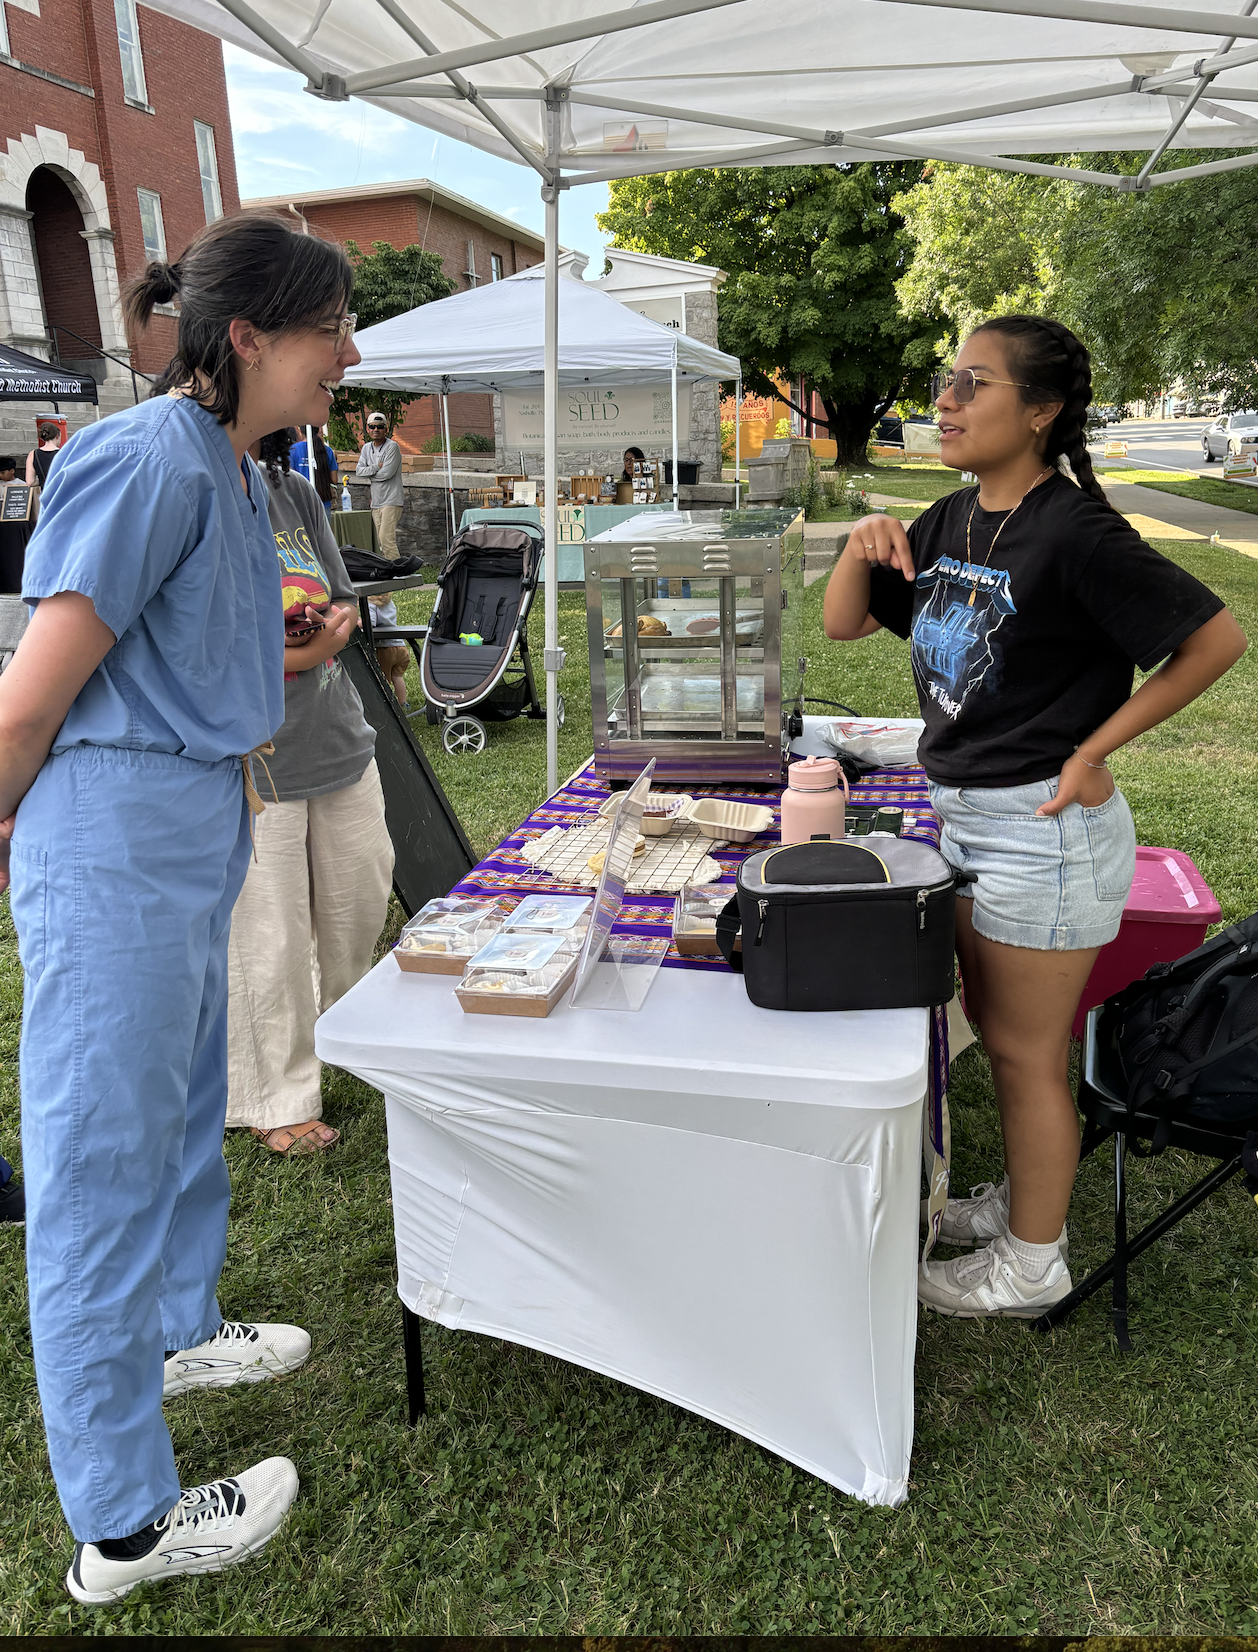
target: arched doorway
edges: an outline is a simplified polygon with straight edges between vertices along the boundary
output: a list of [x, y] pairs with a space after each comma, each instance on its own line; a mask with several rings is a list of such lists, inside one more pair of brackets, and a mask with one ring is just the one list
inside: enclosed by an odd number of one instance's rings
[[51, 340], [55, 340], [54, 360], [59, 352], [63, 364], [100, 377], [102, 337], [90, 256], [83, 237], [84, 219], [74, 196], [64, 180], [49, 166], [39, 166], [30, 174], [26, 192], [26, 207], [33, 214], [31, 224], [45, 320]]

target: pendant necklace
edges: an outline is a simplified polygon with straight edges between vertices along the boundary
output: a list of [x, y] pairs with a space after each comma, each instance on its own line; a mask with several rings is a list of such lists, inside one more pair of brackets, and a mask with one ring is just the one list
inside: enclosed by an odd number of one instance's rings
[[[1006, 515], [996, 530], [989, 545], [982, 565], [985, 570], [988, 566], [995, 544], [1004, 528], [1034, 488], [1046, 477], [1051, 474], [1052, 466], [1045, 468], [1033, 481], [1017, 504]], [[966, 566], [972, 566], [970, 545], [971, 541], [971, 529], [974, 515], [978, 507], [978, 490], [967, 522], [966, 535]], [[977, 592], [977, 586], [971, 592], [967, 606], [974, 607]]]

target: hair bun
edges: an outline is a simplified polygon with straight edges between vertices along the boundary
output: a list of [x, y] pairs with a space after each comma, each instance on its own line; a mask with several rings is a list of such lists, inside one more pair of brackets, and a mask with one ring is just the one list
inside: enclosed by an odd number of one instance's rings
[[180, 278], [176, 267], [165, 262], [155, 261], [147, 265], [144, 277], [144, 283], [152, 303], [169, 303], [176, 297], [180, 288]]

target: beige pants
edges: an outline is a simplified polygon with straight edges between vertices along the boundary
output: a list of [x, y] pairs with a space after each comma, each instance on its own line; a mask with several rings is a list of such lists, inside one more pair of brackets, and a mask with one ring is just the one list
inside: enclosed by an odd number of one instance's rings
[[382, 554], [389, 559], [394, 560], [398, 559], [400, 554], [397, 542], [397, 529], [402, 513], [403, 506], [374, 507], [371, 513], [375, 524]]
[[343, 996], [370, 968], [373, 949], [385, 921], [394, 856], [384, 819], [383, 796], [377, 767], [373, 759], [359, 783], [312, 799], [268, 804], [255, 825], [257, 860], [252, 860], [232, 918], [228, 958], [228, 1125], [269, 1129], [321, 1118], [320, 1065], [313, 1048], [316, 1017]]

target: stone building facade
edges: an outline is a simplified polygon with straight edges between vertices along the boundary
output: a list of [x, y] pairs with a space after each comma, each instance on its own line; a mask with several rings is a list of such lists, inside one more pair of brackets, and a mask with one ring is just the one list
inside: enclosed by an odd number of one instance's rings
[[[131, 373], [157, 374], [174, 351], [174, 312], [158, 317], [142, 339], [128, 341], [121, 317], [120, 288], [162, 247], [172, 260], [206, 221], [239, 207], [222, 51], [219, 40], [129, 0], [0, 0], [0, 341], [42, 359], [55, 359], [97, 378], [102, 415], [143, 398], [148, 385]], [[31, 447], [35, 415], [47, 409], [0, 402], [0, 452]], [[96, 415], [89, 406], [66, 403], [60, 408], [72, 430]]]
[[[403, 182], [357, 186], [245, 201], [245, 208], [295, 214], [317, 232], [343, 243], [353, 240], [363, 252], [370, 252], [373, 242], [382, 241], [398, 249], [416, 244], [438, 256], [457, 293], [503, 278], [542, 261], [543, 238], [504, 217], [423, 178]], [[489, 394], [459, 394], [449, 397], [449, 420], [452, 439], [467, 433], [494, 436], [493, 404]], [[436, 398], [424, 397], [410, 405], [394, 434], [404, 452], [417, 453], [440, 429], [440, 406]]]

